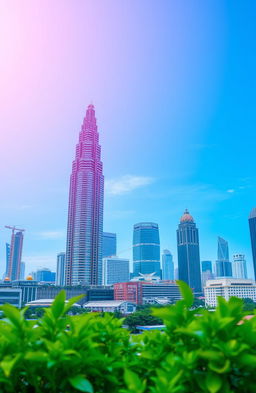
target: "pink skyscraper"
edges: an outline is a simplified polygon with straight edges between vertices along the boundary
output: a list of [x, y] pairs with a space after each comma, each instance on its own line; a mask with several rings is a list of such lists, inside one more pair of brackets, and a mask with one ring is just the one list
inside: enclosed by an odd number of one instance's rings
[[71, 178], [70, 179], [69, 204], [67, 236], [66, 260], [65, 279], [66, 285], [90, 284], [94, 285], [102, 283], [102, 245], [103, 223], [103, 207], [104, 185], [103, 166], [101, 160], [101, 148], [99, 144], [99, 135], [97, 129], [94, 106], [89, 104], [81, 129], [79, 136], [79, 141], [76, 147], [76, 156], [73, 162]]

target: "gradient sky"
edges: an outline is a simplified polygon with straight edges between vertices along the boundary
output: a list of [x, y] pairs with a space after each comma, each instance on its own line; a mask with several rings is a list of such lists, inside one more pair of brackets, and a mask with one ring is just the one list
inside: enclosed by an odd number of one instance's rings
[[15, 224], [26, 228], [23, 257], [27, 265], [26, 272], [45, 266], [55, 270], [57, 253], [65, 249], [69, 177], [79, 131], [88, 104], [94, 102], [99, 128], [106, 187], [104, 221], [104, 230], [117, 233], [119, 257], [131, 257], [132, 225], [141, 221], [156, 221], [160, 226], [161, 249], [168, 248], [173, 252], [176, 264], [176, 227], [185, 208], [189, 209], [199, 227], [201, 259], [216, 259], [218, 234], [229, 241], [230, 253], [245, 253], [251, 276], [251, 252], [247, 218], [250, 211], [256, 204], [255, 112], [256, 66], [255, 1], [229, 1], [136, 0], [55, 0], [27, 0], [23, 1], [1, 0], [0, 5], [0, 119], [1, 133], [0, 156], [0, 275], [5, 271], [5, 244], [10, 238], [10, 232], [3, 226]]

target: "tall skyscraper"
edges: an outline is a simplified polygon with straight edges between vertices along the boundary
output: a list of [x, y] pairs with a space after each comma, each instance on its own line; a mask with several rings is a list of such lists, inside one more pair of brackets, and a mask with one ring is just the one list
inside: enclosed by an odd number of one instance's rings
[[130, 277], [129, 266], [129, 259], [119, 258], [115, 256], [111, 256], [113, 257], [103, 258], [103, 285], [111, 285], [116, 283], [125, 282], [129, 281]]
[[162, 260], [162, 280], [174, 280], [174, 268], [173, 257], [170, 251], [166, 249], [164, 251], [163, 249]]
[[234, 254], [233, 257], [233, 267], [232, 269], [233, 273], [233, 277], [236, 278], [243, 279], [247, 279], [247, 269], [246, 264], [245, 255], [241, 254]]
[[101, 160], [101, 148], [99, 144], [99, 137], [94, 107], [93, 105], [89, 105], [79, 135], [79, 141], [76, 147], [76, 156], [73, 162], [70, 186], [68, 220], [65, 277], [66, 285], [89, 284], [96, 285], [102, 283], [102, 245], [103, 223], [103, 203], [104, 187], [103, 166]]
[[9, 268], [10, 258], [10, 251], [11, 247], [9, 243], [6, 243], [6, 262], [5, 277], [9, 276], [8, 275]]
[[195, 223], [193, 218], [186, 209], [183, 215], [180, 220], [180, 223], [177, 230], [177, 237], [178, 259], [179, 279], [186, 282], [195, 292], [201, 292], [201, 285], [200, 264], [199, 241], [199, 237], [198, 230]]
[[139, 273], [146, 274], [155, 272], [156, 276], [160, 276], [160, 246], [159, 231], [158, 224], [150, 222], [143, 222], [134, 225], [133, 236], [133, 275], [138, 277]]
[[115, 233], [103, 232], [103, 236], [102, 253], [102, 257], [104, 258], [112, 256], [115, 256], [117, 252], [116, 241], [116, 235]]
[[216, 276], [219, 277], [232, 277], [232, 265], [230, 261], [229, 260], [229, 251], [228, 242], [224, 239], [220, 237], [218, 237], [218, 249], [217, 253], [216, 270]]
[[8, 271], [7, 275], [10, 279], [11, 281], [15, 280], [19, 280], [20, 276], [21, 264], [23, 241], [24, 236], [22, 231], [15, 232], [13, 229], [12, 234], [10, 252], [9, 262], [8, 267]]
[[253, 260], [254, 271], [255, 281], [256, 279], [256, 208], [253, 208], [250, 213], [249, 218], [249, 225], [251, 241], [252, 252]]
[[59, 286], [64, 286], [65, 284], [65, 252], [62, 252], [57, 255], [57, 261], [56, 278], [56, 285]]

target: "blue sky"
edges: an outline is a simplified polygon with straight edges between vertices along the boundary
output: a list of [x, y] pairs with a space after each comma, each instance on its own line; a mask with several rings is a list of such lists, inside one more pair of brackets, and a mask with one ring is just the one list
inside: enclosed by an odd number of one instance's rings
[[199, 227], [201, 259], [216, 259], [218, 234], [229, 241], [230, 253], [245, 253], [251, 275], [251, 253], [247, 216], [255, 204], [255, 107], [256, 77], [255, 2], [196, 1], [124, 1], [110, 0], [104, 3], [97, 1], [62, 1], [38, 3], [28, 1], [21, 6], [17, 0], [1, 5], [5, 39], [0, 42], [2, 63], [0, 100], [3, 110], [0, 116], [2, 142], [0, 148], [0, 172], [1, 182], [0, 205], [0, 260], [2, 273], [5, 265], [5, 243], [11, 237], [4, 225], [16, 224], [26, 228], [23, 257], [27, 265], [27, 272], [45, 266], [55, 269], [57, 253], [65, 249], [69, 177], [79, 131], [87, 105], [92, 101], [96, 107], [106, 182], [104, 225], [106, 231], [117, 232], [119, 257], [131, 257], [132, 225], [141, 221], [156, 221], [160, 229], [161, 249], [168, 248], [173, 252], [176, 264], [176, 228], [184, 209], [188, 208]]

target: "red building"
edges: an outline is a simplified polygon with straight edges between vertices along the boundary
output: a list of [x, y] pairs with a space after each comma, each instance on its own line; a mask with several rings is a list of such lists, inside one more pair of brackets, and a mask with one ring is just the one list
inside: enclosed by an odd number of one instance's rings
[[142, 283], [140, 282], [124, 282], [122, 283], [118, 283], [114, 284], [114, 299], [117, 300], [124, 300], [132, 302], [138, 304], [142, 304]]

